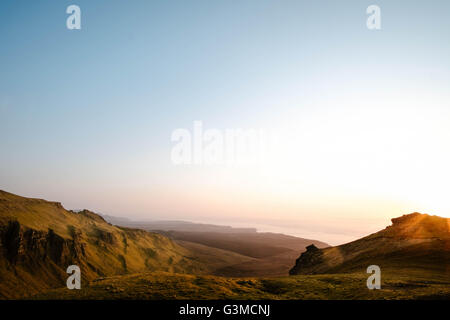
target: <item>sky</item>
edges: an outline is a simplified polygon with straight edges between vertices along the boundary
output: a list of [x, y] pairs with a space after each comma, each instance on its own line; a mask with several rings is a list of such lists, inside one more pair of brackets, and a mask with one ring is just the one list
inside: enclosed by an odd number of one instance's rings
[[[40, 1], [2, 0], [0, 6], [0, 189], [25, 196], [61, 201], [67, 209], [87, 208], [101, 213], [137, 219], [175, 219], [242, 226], [260, 226], [259, 230], [283, 232], [339, 244], [376, 231], [390, 224], [391, 218], [416, 211], [450, 217], [449, 181], [450, 143], [450, 3], [446, 1], [311, 1], [289, 0], [91, 1]], [[253, 129], [277, 133], [277, 141], [263, 158], [264, 165], [233, 165], [175, 164], [171, 156], [176, 143], [171, 139], [174, 131], [182, 127], [193, 134], [195, 121], [201, 121], [204, 128], [223, 133], [231, 129]], [[66, 8], [74, 3], [81, 8], [81, 30], [68, 30]], [[368, 30], [366, 8], [374, 4], [381, 8], [381, 30]]]

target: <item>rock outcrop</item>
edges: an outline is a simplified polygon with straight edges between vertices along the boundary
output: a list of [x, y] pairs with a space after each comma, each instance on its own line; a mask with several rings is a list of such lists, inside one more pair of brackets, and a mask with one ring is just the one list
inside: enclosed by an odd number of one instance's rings
[[85, 249], [86, 243], [82, 242], [81, 232], [75, 232], [73, 239], [65, 239], [60, 236], [50, 229], [46, 232], [23, 227], [18, 221], [10, 221], [6, 227], [0, 230], [0, 234], [3, 250], [3, 254], [11, 265], [21, 264], [25, 266], [35, 265], [36, 263], [50, 259], [56, 264], [62, 266], [67, 266], [71, 264], [80, 263], [80, 259], [85, 258]]
[[306, 251], [302, 253], [300, 257], [296, 260], [295, 266], [289, 271], [289, 275], [298, 274], [300, 270], [296, 269], [300, 267], [304, 269], [310, 268], [314, 266], [323, 262], [322, 255], [322, 251], [313, 244], [310, 245], [306, 247]]

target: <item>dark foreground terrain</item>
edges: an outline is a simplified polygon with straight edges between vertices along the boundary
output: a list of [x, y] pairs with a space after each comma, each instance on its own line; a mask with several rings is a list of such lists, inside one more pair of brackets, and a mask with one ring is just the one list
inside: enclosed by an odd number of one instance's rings
[[429, 272], [425, 275], [422, 270], [405, 269], [401, 270], [388, 270], [382, 273], [382, 285], [380, 290], [369, 290], [366, 285], [368, 275], [364, 272], [344, 274], [305, 275], [275, 278], [234, 278], [164, 273], [147, 273], [113, 277], [92, 282], [80, 290], [69, 290], [65, 288], [49, 291], [33, 297], [32, 299], [142, 299], [198, 299], [203, 300], [230, 299], [247, 300], [272, 299], [276, 300], [287, 299], [311, 299], [315, 300], [342, 299], [450, 299], [450, 281], [448, 277], [439, 273], [434, 274]]

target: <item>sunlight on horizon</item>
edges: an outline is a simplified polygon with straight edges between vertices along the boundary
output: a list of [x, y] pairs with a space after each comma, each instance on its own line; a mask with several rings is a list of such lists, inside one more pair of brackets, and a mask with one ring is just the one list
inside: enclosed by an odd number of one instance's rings
[[[86, 208], [99, 212], [119, 216], [193, 220], [225, 218], [239, 222], [241, 218], [256, 223], [275, 220], [283, 223], [299, 221], [313, 225], [322, 223], [324, 229], [337, 224], [336, 233], [359, 234], [387, 224], [391, 218], [417, 211], [450, 218], [450, 198], [447, 193], [450, 176], [450, 97], [449, 92], [450, 74], [448, 33], [447, 2], [430, 11], [425, 4], [409, 5], [406, 13], [402, 3], [388, 2], [382, 5], [386, 23], [381, 30], [368, 30], [366, 7], [355, 0], [344, 4], [291, 1], [250, 1], [245, 5], [230, 1], [189, 4], [185, 1], [176, 1], [177, 10], [168, 2], [137, 1], [134, 6], [84, 2], [83, 11], [92, 15], [81, 30], [66, 30], [63, 11], [48, 0], [26, 11], [12, 1], [10, 7], [23, 17], [19, 28], [7, 10], [0, 11], [3, 41], [11, 45], [0, 53], [3, 66], [0, 81], [0, 150], [4, 150], [0, 162], [0, 188], [19, 194], [62, 202], [71, 209]], [[173, 147], [172, 134], [178, 127], [192, 130], [193, 121], [201, 120], [205, 127], [222, 132], [233, 128], [273, 130], [279, 138], [258, 164], [245, 166], [174, 164], [171, 157]]]

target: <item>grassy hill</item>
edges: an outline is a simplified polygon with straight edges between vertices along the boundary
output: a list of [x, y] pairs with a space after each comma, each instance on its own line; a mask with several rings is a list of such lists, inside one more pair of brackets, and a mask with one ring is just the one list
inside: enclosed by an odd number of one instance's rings
[[63, 286], [68, 276], [65, 271], [70, 264], [78, 265], [82, 271], [82, 277], [86, 282], [100, 277], [148, 271], [162, 271], [184, 273], [200, 273], [209, 271], [209, 267], [197, 259], [196, 255], [162, 235], [141, 230], [117, 227], [109, 224], [101, 216], [86, 210], [75, 212], [65, 210], [60, 203], [21, 197], [0, 190], [0, 298], [15, 298], [39, 292], [51, 288]]
[[[202, 276], [160, 273], [147, 273], [113, 277], [91, 282], [81, 290], [58, 289], [33, 297], [35, 299], [255, 299], [436, 299], [450, 300], [450, 285], [449, 219], [415, 213], [391, 220], [393, 225], [375, 234], [341, 246], [320, 249], [313, 245], [298, 259], [289, 277], [267, 278], [241, 278], [210, 276]], [[371, 263], [381, 266], [381, 290], [369, 290], [366, 285], [368, 275], [365, 270]], [[245, 263], [260, 263], [259, 257]]]
[[313, 243], [323, 247], [327, 245], [316, 241], [276, 234], [264, 234], [244, 229], [222, 228], [214, 226], [215, 230], [223, 230], [227, 232], [150, 232], [139, 229], [115, 226], [105, 221], [103, 217], [87, 210], [71, 211], [64, 209], [60, 203], [22, 197], [0, 190], [0, 298], [6, 299], [26, 296], [64, 285], [68, 276], [65, 272], [68, 266], [74, 264], [81, 267], [83, 280], [87, 282], [98, 278], [135, 273], [162, 271], [173, 273], [208, 274], [231, 276], [271, 276], [286, 275], [296, 256], [305, 250], [306, 245]]
[[312, 244], [322, 248], [328, 246], [327, 244], [316, 240], [307, 239], [275, 233], [224, 233], [202, 232], [193, 232], [171, 231], [164, 234], [175, 240], [180, 240], [203, 244], [208, 246], [234, 252], [243, 255], [255, 258], [262, 258], [277, 255], [291, 251], [304, 251], [305, 247]]
[[193, 223], [185, 221], [132, 221], [125, 218], [114, 217], [104, 215], [105, 219], [114, 224], [122, 226], [138, 228], [162, 234], [172, 239], [177, 243], [193, 252], [208, 265], [212, 268], [210, 273], [214, 275], [236, 277], [264, 277], [287, 276], [295, 260], [309, 245], [313, 244], [320, 248], [327, 247], [327, 244], [316, 240], [307, 239], [276, 233], [257, 232], [254, 228], [236, 228], [227, 226]]
[[[394, 219], [391, 226], [379, 232], [342, 246], [328, 247], [321, 242], [276, 234], [252, 233], [224, 233], [215, 236], [211, 233], [185, 232], [166, 233], [176, 240], [161, 234], [111, 225], [100, 216], [87, 210], [76, 212], [65, 210], [60, 203], [21, 197], [0, 190], [0, 299], [31, 297], [35, 299], [450, 299], [450, 246], [449, 219], [415, 213]], [[67, 267], [73, 264], [80, 266], [82, 273], [82, 290], [70, 290], [65, 287]], [[380, 265], [382, 272], [382, 290], [368, 290], [366, 268], [372, 264]], [[295, 263], [290, 276], [272, 277], [282, 270], [286, 270]], [[309, 249], [294, 260], [306, 245]]]
[[295, 260], [301, 253], [305, 251], [308, 245], [314, 244], [321, 248], [329, 246], [327, 244], [316, 240], [312, 240], [275, 233], [221, 233], [199, 232], [185, 232], [176, 231], [164, 233], [175, 240], [182, 245], [191, 248], [197, 245], [207, 246], [213, 250], [219, 250], [233, 254], [233, 253], [248, 258], [242, 261], [226, 265], [216, 269], [211, 273], [215, 275], [233, 277], [275, 277], [287, 275]]
[[312, 245], [297, 259], [296, 264], [291, 270], [289, 274], [314, 274], [351, 272], [365, 268], [370, 265], [378, 265], [383, 270], [389, 269], [393, 270], [406, 268], [421, 269], [425, 272], [432, 271], [447, 275], [450, 280], [450, 219], [418, 213], [415, 213], [392, 219], [392, 225], [381, 231], [355, 241], [339, 246], [319, 249]]
[[222, 260], [226, 256], [231, 256], [245, 258], [240, 261], [237, 259], [232, 263], [228, 263], [214, 269], [211, 273], [215, 275], [237, 277], [263, 277], [286, 276], [298, 256], [305, 251], [307, 246], [313, 244], [321, 248], [329, 246], [327, 244], [316, 240], [307, 239], [275, 233], [247, 232], [205, 232], [179, 231], [158, 231], [174, 240], [181, 245], [190, 249], [197, 253], [200, 246], [204, 249], [208, 247], [213, 259], [209, 259], [213, 264], [215, 259]]

